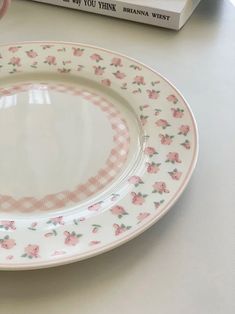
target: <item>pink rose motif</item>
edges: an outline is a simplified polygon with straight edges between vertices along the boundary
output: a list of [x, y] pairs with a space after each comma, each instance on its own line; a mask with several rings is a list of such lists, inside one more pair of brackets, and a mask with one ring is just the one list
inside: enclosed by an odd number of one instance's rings
[[96, 211], [96, 212], [100, 210], [101, 208], [101, 206], [103, 202], [101, 201], [99, 202], [98, 202], [89, 206], [88, 209], [88, 210], [92, 211]]
[[54, 217], [50, 219], [47, 223], [50, 223], [56, 226], [57, 225], [64, 225], [63, 216], [57, 216], [59, 217]]
[[40, 246], [36, 245], [29, 244], [26, 248], [25, 246], [24, 252], [25, 250], [25, 254], [21, 256], [24, 256], [22, 257], [34, 258], [38, 258], [39, 256], [39, 247]]
[[159, 163], [157, 164], [153, 162], [151, 163], [146, 163], [147, 168], [147, 172], [151, 174], [155, 174], [160, 170], [159, 166], [162, 164]]
[[27, 56], [31, 58], [34, 58], [38, 56], [38, 54], [33, 50], [29, 50], [31, 51], [26, 51]]
[[73, 54], [74, 56], [78, 56], [79, 57], [83, 55], [84, 51], [84, 49], [78, 48], [73, 47], [72, 50], [73, 50]]
[[165, 145], [169, 145], [173, 142], [172, 141], [173, 136], [169, 136], [168, 134], [162, 135], [164, 134], [160, 134], [159, 136], [161, 139], [161, 144]]
[[161, 194], [165, 193], [169, 193], [169, 190], [167, 189], [166, 184], [165, 182], [155, 182], [153, 186], [153, 193], [157, 193]]
[[101, 243], [101, 241], [90, 241], [89, 245], [92, 246], [97, 245]]
[[182, 118], [184, 114], [184, 110], [179, 108], [171, 108], [172, 114], [174, 118]]
[[19, 46], [15, 46], [13, 47], [9, 47], [8, 51], [12, 52], [13, 53], [17, 52], [19, 49], [20, 48], [22, 47]]
[[116, 72], [112, 74], [118, 79], [124, 79], [126, 76], [126, 74], [119, 71]]
[[155, 208], [156, 209], [157, 209], [161, 206], [160, 205], [164, 203], [164, 200], [159, 201], [161, 202], [154, 202]]
[[169, 172], [169, 174], [173, 180], [179, 180], [181, 178], [182, 174], [182, 172], [180, 172], [176, 169], [175, 169], [171, 172]]
[[167, 98], [167, 99], [169, 102], [173, 102], [175, 105], [178, 101], [178, 100], [176, 96], [172, 94], [173, 95], [169, 95]]
[[141, 85], [145, 85], [144, 77], [142, 76], [136, 76], [134, 79], [133, 84]]
[[22, 60], [18, 57], [12, 57], [10, 60], [9, 64], [11, 64], [11, 65], [20, 67], [21, 66], [20, 61]]
[[139, 206], [143, 205], [144, 201], [145, 203], [145, 197], [146, 199], [147, 195], [143, 195], [143, 194], [139, 192], [139, 193], [132, 192], [131, 194], [132, 198], [132, 203], [135, 205], [141, 205]]
[[54, 56], [47, 56], [45, 60], [45, 64], [46, 63], [50, 65], [56, 65], [57, 64], [56, 61], [56, 57]]
[[0, 228], [4, 228], [6, 230], [16, 230], [15, 223], [15, 221], [3, 220], [4, 221], [0, 221]]
[[67, 231], [65, 231], [64, 234], [66, 238], [65, 237], [65, 241], [64, 243], [69, 246], [75, 246], [77, 245], [79, 241], [79, 237], [81, 236], [80, 234], [76, 234], [74, 231], [71, 233]]
[[154, 156], [156, 153], [157, 155], [157, 153], [154, 147], [147, 147], [144, 149], [144, 153], [150, 157]]
[[161, 92], [151, 89], [153, 90], [147, 90], [148, 96], [150, 99], [157, 99], [159, 97], [159, 93]]
[[101, 227], [100, 225], [94, 224], [92, 226], [92, 233], [94, 234], [98, 232]]
[[111, 86], [111, 81], [109, 79], [105, 79], [100, 82], [103, 84], [103, 85], [108, 87]]
[[176, 152], [170, 152], [167, 154], [167, 158], [166, 162], [177, 163], [181, 163], [181, 160], [179, 158], [179, 154]]
[[112, 214], [118, 216], [118, 218], [123, 218], [121, 217], [128, 214], [123, 207], [116, 205], [118, 206], [115, 206], [112, 208], [111, 209]]
[[139, 223], [143, 221], [145, 219], [151, 214], [147, 212], [143, 212], [139, 213], [139, 215], [137, 217], [138, 222], [139, 220]]
[[188, 150], [191, 148], [191, 145], [189, 141], [187, 140], [186, 139], [184, 143], [181, 143], [182, 146]]
[[145, 126], [147, 122], [148, 118], [148, 116], [141, 115], [140, 118], [140, 119], [142, 126]]
[[155, 116], [157, 116], [161, 113], [161, 109], [155, 109]]
[[124, 66], [122, 64], [122, 60], [119, 58], [113, 58], [111, 62], [111, 65], [117, 67], [119, 66], [120, 67]]
[[99, 75], [100, 76], [104, 74], [105, 67], [97, 66], [93, 66], [95, 75]]
[[167, 121], [163, 119], [160, 119], [156, 121], [156, 125], [159, 127], [162, 127], [164, 129], [168, 127], [169, 126], [171, 125], [167, 122]]
[[137, 187], [139, 184], [143, 184], [143, 183], [142, 179], [138, 176], [133, 176], [129, 178], [128, 181], [129, 183], [133, 184]]
[[5, 236], [5, 238], [0, 240], [0, 244], [2, 248], [6, 249], [10, 249], [14, 247], [16, 244], [14, 239], [9, 238], [9, 236]]
[[90, 59], [95, 61], [98, 62], [104, 59], [98, 54], [95, 53], [91, 55], [90, 58]]
[[187, 125], [181, 125], [179, 129], [180, 132], [177, 134], [182, 135], [186, 136], [190, 130], [190, 127]]
[[115, 232], [115, 236], [117, 236], [130, 229], [131, 227], [129, 226], [125, 226], [124, 224], [118, 225], [120, 224], [115, 224], [113, 225]]

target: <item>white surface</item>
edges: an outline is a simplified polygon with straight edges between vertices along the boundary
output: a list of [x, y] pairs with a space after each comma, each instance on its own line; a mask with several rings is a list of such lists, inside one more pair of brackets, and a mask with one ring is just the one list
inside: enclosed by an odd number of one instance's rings
[[234, 290], [234, 266], [235, 256], [234, 252], [235, 164], [234, 118], [235, 114], [234, 97], [235, 69], [235, 10], [229, 1], [203, 0], [183, 29], [178, 33], [162, 29], [44, 5], [30, 2], [15, 0], [8, 14], [1, 22], [0, 42], [9, 42], [27, 40], [55, 40], [78, 41], [96, 45], [130, 55], [151, 66], [167, 77], [179, 88], [191, 105], [198, 123], [200, 136], [200, 148], [199, 161], [194, 175], [186, 191], [171, 211], [153, 227], [138, 238], [111, 252], [86, 261], [58, 268], [31, 272], [1, 273], [0, 298], [2, 314], [45, 313], [81, 313], [86, 314], [95, 313], [104, 314], [112, 313], [187, 314], [231, 314], [235, 312]]

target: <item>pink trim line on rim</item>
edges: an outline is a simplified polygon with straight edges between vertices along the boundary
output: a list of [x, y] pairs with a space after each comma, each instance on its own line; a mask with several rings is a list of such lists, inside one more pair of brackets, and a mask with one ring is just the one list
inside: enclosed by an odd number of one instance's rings
[[0, 18], [2, 18], [6, 13], [10, 5], [11, 1], [12, 0], [4, 0], [3, 3], [3, 4], [0, 10]]

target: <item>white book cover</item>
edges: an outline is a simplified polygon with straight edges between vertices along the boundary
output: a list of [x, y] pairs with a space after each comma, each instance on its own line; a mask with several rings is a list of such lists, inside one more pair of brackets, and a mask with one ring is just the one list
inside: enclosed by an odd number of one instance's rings
[[34, 1], [46, 3], [85, 11], [124, 19], [158, 26], [178, 30], [184, 25], [200, 1], [201, 0], [101, 0], [32, 0]]

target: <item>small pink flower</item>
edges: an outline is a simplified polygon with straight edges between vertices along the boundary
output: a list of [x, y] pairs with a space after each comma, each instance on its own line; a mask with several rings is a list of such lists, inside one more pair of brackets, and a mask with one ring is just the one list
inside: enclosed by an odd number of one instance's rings
[[47, 56], [45, 60], [45, 64], [46, 63], [50, 65], [56, 65], [56, 57], [54, 56]]
[[160, 119], [156, 121], [156, 125], [159, 127], [162, 127], [164, 129], [169, 126], [171, 125], [167, 122], [167, 121], [163, 119]]
[[98, 62], [104, 59], [98, 54], [95, 53], [91, 55], [90, 58], [90, 59], [95, 61]]
[[161, 134], [159, 136], [161, 139], [161, 144], [165, 145], [169, 145], [173, 142], [172, 141], [173, 136], [170, 136], [166, 134], [165, 135]]
[[139, 221], [139, 223], [143, 221], [145, 219], [151, 214], [147, 212], [143, 212], [139, 213], [139, 215], [137, 217], [137, 218]]
[[172, 114], [174, 118], [182, 118], [184, 114], [184, 110], [183, 110], [179, 108], [171, 108]]
[[119, 66], [120, 67], [124, 66], [122, 64], [122, 60], [119, 58], [113, 58], [111, 62], [111, 65], [117, 67]]
[[2, 248], [6, 249], [10, 249], [14, 247], [16, 244], [14, 239], [9, 238], [9, 236], [6, 236], [4, 239], [0, 240], [0, 244]]
[[138, 194], [134, 192], [131, 193], [132, 199], [132, 203], [136, 205], [143, 205], [144, 201], [145, 203], [145, 197], [148, 195], [141, 195], [143, 194], [139, 192]]
[[155, 174], [160, 170], [159, 166], [161, 165], [159, 164], [157, 164], [153, 162], [151, 163], [146, 163], [147, 168], [147, 172], [151, 174]]
[[157, 99], [159, 96], [159, 91], [153, 90], [154, 89], [150, 90], [147, 90], [148, 96], [150, 99]]
[[126, 77], [126, 74], [119, 71], [116, 72], [112, 74], [118, 79], [122, 79]]
[[161, 113], [161, 109], [155, 109], [155, 116], [157, 116]]
[[34, 245], [30, 244], [24, 249], [25, 253], [24, 256], [26, 256], [30, 258], [38, 258], [39, 256], [39, 247], [38, 245]]
[[169, 162], [174, 163], [176, 162], [177, 163], [181, 163], [181, 160], [179, 158], [179, 154], [176, 152], [169, 152], [167, 155], [167, 160], [165, 161]]
[[166, 183], [164, 182], [155, 182], [153, 186], [153, 193], [157, 193], [156, 192], [161, 194], [165, 193], [169, 193], [169, 191], [166, 186]]
[[118, 216], [118, 218], [122, 218], [123, 215], [127, 215], [128, 214], [123, 207], [116, 205], [118, 206], [115, 206], [112, 208], [111, 209], [112, 214]]
[[134, 79], [133, 83], [139, 85], [145, 85], [144, 77], [142, 76], [136, 76]]
[[173, 180], [179, 180], [181, 178], [182, 174], [182, 172], [180, 172], [176, 169], [175, 169], [171, 172], [169, 172], [169, 174]]
[[11, 260], [15, 257], [13, 255], [9, 255], [5, 258], [8, 260]]
[[4, 221], [0, 221], [0, 228], [4, 228], [6, 230], [16, 230], [15, 223], [15, 221], [3, 220]]
[[148, 120], [148, 116], [141, 115], [140, 118], [140, 119], [142, 126], [145, 126]]
[[44, 237], [48, 238], [53, 236], [55, 234], [52, 232], [47, 232], [49, 233], [45, 233], [44, 236]]
[[100, 66], [93, 66], [95, 75], [103, 75], [104, 73], [105, 68]]
[[154, 156], [156, 153], [157, 155], [157, 153], [154, 147], [147, 147], [144, 149], [144, 153], [150, 157]]
[[190, 127], [187, 125], [181, 125], [179, 129], [180, 132], [178, 134], [186, 136], [190, 130]]
[[72, 50], [73, 50], [73, 54], [74, 56], [78, 56], [79, 57], [83, 55], [84, 51], [84, 49], [78, 48], [73, 47]]
[[26, 51], [27, 56], [31, 58], [34, 58], [38, 56], [38, 54], [33, 50], [29, 50], [31, 51]]
[[48, 223], [50, 223], [54, 225], [64, 225], [63, 216], [57, 216], [59, 217], [54, 217], [50, 219]]
[[94, 224], [92, 226], [92, 233], [94, 234], [98, 232], [101, 227], [100, 225]]
[[13, 53], [17, 52], [19, 49], [20, 48], [22, 47], [19, 46], [15, 46], [13, 47], [9, 47], [8, 51], [12, 52]]
[[101, 241], [90, 241], [89, 245], [92, 246], [97, 245], [101, 243]]
[[101, 201], [99, 202], [98, 202], [89, 206], [88, 209], [88, 210], [93, 211], [97, 211], [101, 209], [101, 206], [103, 202]]
[[64, 242], [66, 245], [73, 246], [77, 245], [79, 241], [79, 237], [82, 235], [78, 235], [74, 232], [71, 233], [67, 231], [65, 231], [64, 234], [66, 238], [65, 237], [65, 242]]
[[22, 60], [18, 57], [12, 57], [10, 60], [9, 64], [11, 64], [11, 65], [20, 67], [21, 66], [20, 61]]
[[167, 99], [169, 102], [173, 102], [175, 105], [178, 101], [178, 100], [176, 96], [174, 95], [169, 95], [167, 98]]
[[115, 224], [113, 225], [115, 232], [115, 236], [117, 236], [130, 229], [131, 227], [129, 226], [125, 226], [124, 224], [118, 225], [120, 224]]
[[111, 81], [109, 79], [105, 79], [100, 82], [105, 86], [109, 86], [107, 87], [111, 86]]
[[191, 145], [189, 141], [187, 140], [183, 143], [180, 144], [188, 150], [191, 148]]
[[138, 176], [133, 176], [129, 178], [128, 181], [130, 183], [135, 185], [136, 186], [140, 185], [138, 184], [143, 184], [143, 183], [142, 179]]

